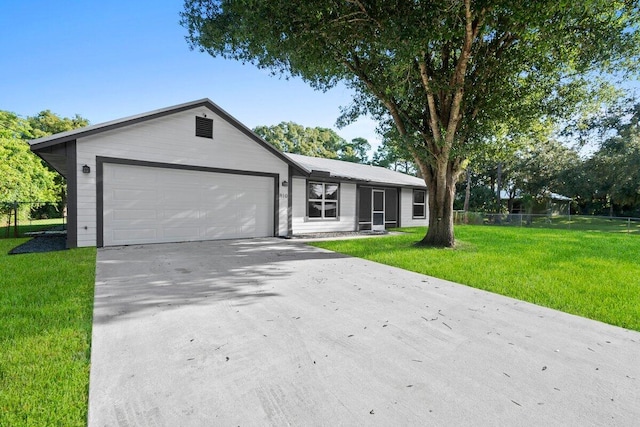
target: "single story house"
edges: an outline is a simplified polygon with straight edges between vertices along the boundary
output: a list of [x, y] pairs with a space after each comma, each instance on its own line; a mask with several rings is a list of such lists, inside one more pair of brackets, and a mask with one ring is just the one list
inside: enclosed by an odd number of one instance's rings
[[67, 179], [67, 247], [105, 246], [275, 236], [283, 237], [307, 233], [382, 229], [386, 227], [428, 225], [426, 185], [421, 179], [382, 168], [339, 161], [282, 153], [207, 98], [142, 114], [40, 138], [30, 142], [31, 149]]

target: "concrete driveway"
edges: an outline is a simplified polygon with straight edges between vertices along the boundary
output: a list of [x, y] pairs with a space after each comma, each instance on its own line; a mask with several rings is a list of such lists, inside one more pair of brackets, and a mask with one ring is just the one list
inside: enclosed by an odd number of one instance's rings
[[640, 418], [640, 334], [430, 277], [310, 247], [297, 242], [265, 239], [138, 246], [102, 249], [98, 253], [90, 392], [89, 426], [388, 425], [506, 425], [638, 425]]

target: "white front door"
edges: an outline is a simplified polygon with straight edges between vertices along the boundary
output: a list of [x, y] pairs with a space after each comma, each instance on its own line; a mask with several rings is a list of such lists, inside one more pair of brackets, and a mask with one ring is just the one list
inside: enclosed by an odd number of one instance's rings
[[377, 190], [373, 189], [372, 192], [372, 230], [377, 231], [385, 231], [385, 214], [384, 210], [385, 202], [385, 192], [382, 190]]

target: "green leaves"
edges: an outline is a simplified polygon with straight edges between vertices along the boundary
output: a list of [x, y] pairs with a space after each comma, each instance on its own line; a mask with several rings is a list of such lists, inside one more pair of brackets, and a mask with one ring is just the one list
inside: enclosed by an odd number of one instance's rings
[[332, 158], [338, 158], [338, 151], [340, 146], [347, 142], [336, 134], [333, 130], [319, 127], [312, 128], [303, 126], [292, 122], [282, 122], [274, 126], [259, 126], [254, 129], [256, 133], [277, 148], [284, 152], [299, 154], [315, 157]]
[[585, 164], [595, 179], [591, 189], [593, 198], [607, 198], [606, 202], [610, 205], [612, 212], [614, 203], [618, 208], [626, 207], [640, 210], [640, 128], [637, 123], [640, 118], [640, 103], [628, 108], [630, 118], [626, 121], [617, 123], [614, 128], [615, 134], [603, 142], [601, 146]]
[[30, 152], [29, 146], [23, 138], [30, 136], [32, 130], [27, 124], [11, 113], [0, 111], [0, 118], [3, 128], [0, 134], [0, 202], [40, 202], [55, 201], [55, 192], [54, 173], [48, 170], [34, 154]]
[[637, 73], [640, 56], [640, 8], [637, 0], [592, 0], [579, 2], [550, 0], [523, 1], [503, 0], [401, 0], [344, 1], [322, 0], [301, 1], [279, 0], [186, 0], [182, 19], [190, 45], [214, 55], [249, 62], [278, 73], [301, 77], [315, 88], [325, 90], [342, 81], [355, 92], [354, 105], [343, 113], [342, 122], [352, 121], [358, 114], [368, 114], [385, 126], [392, 122], [399, 136], [397, 143], [412, 154], [434, 196], [430, 205], [431, 215], [440, 217], [453, 206], [441, 206], [452, 183], [460, 174], [466, 159], [494, 150], [496, 131], [506, 129], [507, 139], [526, 134], [541, 120], [574, 116], [588, 104], [581, 101], [592, 96], [590, 81], [598, 75], [609, 76], [612, 72]]
[[367, 163], [367, 155], [370, 145], [365, 138], [355, 138], [349, 143], [330, 129], [318, 127], [313, 128], [304, 126], [291, 122], [283, 122], [274, 126], [259, 126], [253, 129], [257, 134], [283, 152], [306, 155], [308, 156], [342, 160], [357, 163]]
[[63, 183], [58, 174], [49, 168], [34, 154], [30, 150], [27, 140], [55, 133], [69, 130], [89, 124], [87, 120], [77, 115], [73, 118], [62, 118], [47, 110], [35, 116], [24, 119], [8, 111], [0, 111], [0, 202], [55, 202], [60, 200], [63, 190]]

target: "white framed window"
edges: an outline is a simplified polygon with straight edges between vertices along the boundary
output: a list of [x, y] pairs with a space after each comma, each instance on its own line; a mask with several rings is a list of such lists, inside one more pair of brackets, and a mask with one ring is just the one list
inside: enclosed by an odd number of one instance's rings
[[319, 182], [307, 182], [307, 217], [310, 219], [338, 219], [339, 188], [339, 183]]
[[412, 214], [413, 219], [426, 219], [426, 190], [418, 190], [414, 189], [413, 192], [413, 216]]

